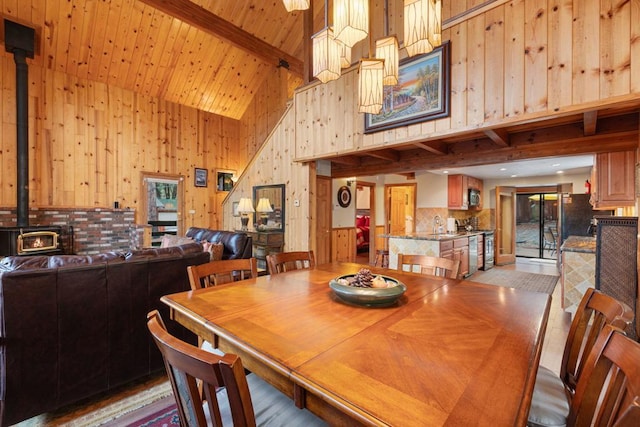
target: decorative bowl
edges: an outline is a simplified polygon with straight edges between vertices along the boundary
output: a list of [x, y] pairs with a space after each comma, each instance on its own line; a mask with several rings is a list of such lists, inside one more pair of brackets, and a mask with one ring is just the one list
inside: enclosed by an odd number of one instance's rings
[[358, 305], [374, 307], [384, 307], [392, 305], [403, 295], [407, 288], [403, 283], [391, 277], [380, 275], [385, 281], [395, 283], [395, 286], [384, 288], [370, 288], [358, 287], [340, 284], [337, 280], [342, 279], [347, 279], [356, 275], [354, 274], [347, 274], [335, 278], [330, 281], [329, 285], [336, 295], [345, 302]]

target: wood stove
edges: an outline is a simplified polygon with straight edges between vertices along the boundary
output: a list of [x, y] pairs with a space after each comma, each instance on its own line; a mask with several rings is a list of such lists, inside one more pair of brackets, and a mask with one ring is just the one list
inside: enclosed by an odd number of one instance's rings
[[58, 226], [31, 226], [29, 227], [6, 227], [0, 228], [0, 256], [27, 255], [52, 255], [64, 253], [61, 236], [62, 231], [62, 227]]

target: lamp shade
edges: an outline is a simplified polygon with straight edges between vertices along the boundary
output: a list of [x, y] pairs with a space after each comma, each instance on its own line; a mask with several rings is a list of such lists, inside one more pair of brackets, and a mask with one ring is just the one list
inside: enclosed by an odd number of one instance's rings
[[351, 66], [351, 47], [348, 46], [338, 40], [334, 40], [338, 45], [340, 53], [340, 62], [341, 68], [347, 68]]
[[409, 56], [431, 52], [433, 48], [441, 44], [441, 0], [404, 0], [404, 45]]
[[256, 211], [262, 213], [266, 213], [273, 212], [273, 209], [270, 202], [268, 198], [260, 198], [258, 204], [256, 208]]
[[286, 10], [289, 12], [296, 10], [305, 10], [309, 8], [310, 4], [310, 0], [283, 0], [283, 4], [284, 4]]
[[255, 211], [253, 207], [252, 202], [250, 198], [241, 198], [239, 202], [238, 208], [238, 212], [241, 213], [251, 213], [255, 212]]
[[359, 78], [359, 112], [374, 114], [378, 114], [382, 108], [383, 94], [383, 84], [384, 60], [372, 58], [374, 59], [364, 59], [360, 61]]
[[313, 42], [313, 75], [323, 83], [327, 83], [329, 81], [339, 79], [341, 70], [340, 63], [340, 52], [339, 47], [333, 36], [333, 32], [331, 28], [327, 26], [324, 29], [312, 36]]
[[333, 21], [335, 37], [347, 46], [352, 47], [358, 42], [367, 37], [369, 26], [369, 0], [334, 0], [333, 9]]
[[376, 51], [375, 58], [384, 60], [383, 85], [395, 85], [398, 83], [399, 63], [399, 52], [397, 40], [395, 36], [391, 36], [376, 41]]

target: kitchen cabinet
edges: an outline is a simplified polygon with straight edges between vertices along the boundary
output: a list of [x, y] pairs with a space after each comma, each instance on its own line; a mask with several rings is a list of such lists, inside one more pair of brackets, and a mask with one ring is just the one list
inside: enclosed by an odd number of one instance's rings
[[453, 248], [453, 240], [447, 240], [445, 241], [441, 241], [440, 244], [440, 248], [439, 257], [453, 260], [454, 259]]
[[477, 206], [470, 207], [468, 197], [469, 190], [472, 189], [482, 192], [483, 183], [482, 180], [469, 176], [461, 174], [455, 174], [451, 175], [448, 175], [448, 187], [447, 191], [448, 197], [448, 208], [458, 210], [482, 210], [482, 202]]
[[284, 242], [284, 233], [279, 231], [262, 232], [254, 231], [246, 231], [247, 234], [252, 237], [253, 255], [256, 259], [258, 269], [260, 274], [268, 272], [266, 260], [266, 256], [271, 254], [283, 252]]
[[623, 152], [601, 153], [595, 155], [594, 166], [592, 173], [591, 188], [592, 194], [590, 200], [595, 209], [609, 209], [618, 207], [631, 206], [635, 205], [635, 151], [625, 151]]
[[459, 277], [466, 277], [469, 273], [469, 241], [468, 237], [461, 237], [453, 240], [453, 259], [460, 259]]

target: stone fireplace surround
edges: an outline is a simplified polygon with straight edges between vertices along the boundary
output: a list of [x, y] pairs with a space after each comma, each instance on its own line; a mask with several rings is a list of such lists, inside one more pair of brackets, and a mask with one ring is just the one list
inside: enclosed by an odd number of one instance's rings
[[[72, 250], [65, 248], [65, 252], [83, 255], [89, 255], [109, 251], [124, 251], [141, 247], [143, 241], [144, 225], [135, 224], [135, 211], [130, 209], [90, 208], [29, 208], [29, 226], [61, 226], [64, 230], [69, 226], [73, 227], [73, 236], [74, 246]], [[15, 208], [0, 208], [0, 227], [17, 227], [17, 214]]]

